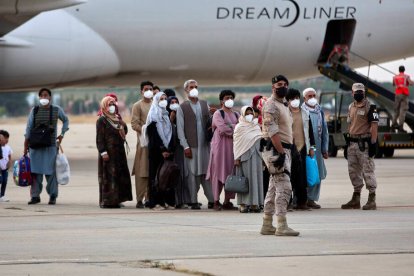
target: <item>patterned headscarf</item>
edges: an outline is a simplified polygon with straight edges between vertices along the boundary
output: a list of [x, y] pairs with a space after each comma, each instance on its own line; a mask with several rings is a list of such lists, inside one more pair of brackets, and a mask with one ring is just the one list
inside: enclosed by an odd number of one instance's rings
[[114, 98], [110, 96], [106, 96], [101, 100], [100, 109], [101, 116], [103, 116], [108, 120], [106, 121], [110, 122], [113, 127], [117, 129], [120, 129], [121, 127], [120, 121], [117, 115], [115, 114], [111, 114], [109, 111], [109, 107], [111, 103], [115, 104], [116, 107], [116, 102]]
[[169, 114], [166, 108], [160, 108], [159, 104], [161, 96], [166, 94], [160, 90], [154, 97], [147, 117], [146, 124], [148, 127], [152, 122], [156, 122], [157, 132], [163, 142], [163, 145], [168, 148], [172, 135], [172, 126], [170, 121]]

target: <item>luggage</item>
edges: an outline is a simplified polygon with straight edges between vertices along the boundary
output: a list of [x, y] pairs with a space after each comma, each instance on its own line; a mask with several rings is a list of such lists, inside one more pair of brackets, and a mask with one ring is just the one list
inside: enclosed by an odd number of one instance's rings
[[13, 179], [16, 185], [22, 187], [31, 186], [31, 185], [33, 181], [31, 173], [30, 160], [31, 159], [27, 156], [22, 156], [20, 159], [15, 161], [14, 166], [13, 175]]

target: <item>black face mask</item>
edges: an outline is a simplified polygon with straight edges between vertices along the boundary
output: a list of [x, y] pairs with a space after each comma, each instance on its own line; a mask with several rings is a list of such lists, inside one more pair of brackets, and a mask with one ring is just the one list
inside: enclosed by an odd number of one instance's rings
[[362, 93], [355, 93], [354, 96], [354, 100], [358, 102], [361, 102], [364, 98], [364, 94]]
[[286, 96], [288, 89], [285, 87], [278, 87], [280, 88], [276, 88], [276, 93], [279, 98], [284, 98]]

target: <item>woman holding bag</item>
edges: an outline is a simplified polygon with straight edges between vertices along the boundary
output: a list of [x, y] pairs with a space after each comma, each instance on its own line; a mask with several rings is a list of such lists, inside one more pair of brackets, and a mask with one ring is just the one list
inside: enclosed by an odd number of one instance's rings
[[263, 185], [262, 162], [260, 150], [260, 142], [262, 135], [260, 127], [254, 120], [254, 112], [252, 107], [244, 106], [241, 110], [241, 115], [234, 131], [233, 142], [235, 165], [242, 175], [248, 179], [249, 185], [249, 192], [244, 194], [238, 193], [237, 196], [237, 201], [240, 206], [239, 210], [242, 213], [255, 212], [260, 213], [260, 205], [263, 205]]
[[121, 120], [116, 114], [116, 103], [114, 98], [107, 96], [101, 100], [101, 115], [97, 121], [96, 126], [96, 143], [99, 154], [98, 163], [99, 203], [101, 208], [118, 208], [122, 207], [121, 203], [125, 201], [132, 201], [132, 193], [131, 182], [127, 160], [124, 146], [127, 129], [126, 123]]

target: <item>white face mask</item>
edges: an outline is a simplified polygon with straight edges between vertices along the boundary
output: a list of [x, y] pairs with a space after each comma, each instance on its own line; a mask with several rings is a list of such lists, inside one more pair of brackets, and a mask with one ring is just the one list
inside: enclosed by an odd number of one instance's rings
[[295, 99], [290, 102], [291, 107], [296, 108], [298, 108], [300, 104], [300, 100], [299, 99]]
[[179, 104], [177, 103], [172, 104], [170, 105], [170, 109], [174, 111], [178, 110], [179, 106]]
[[162, 108], [166, 108], [168, 104], [167, 100], [162, 100], [160, 101], [159, 101], [158, 105]]
[[189, 96], [194, 98], [198, 98], [199, 93], [197, 89], [195, 88], [193, 89], [189, 92]]
[[316, 98], [310, 98], [307, 102], [309, 106], [314, 107], [318, 102]]
[[108, 109], [109, 113], [114, 114], [116, 110], [116, 107], [112, 105], [108, 107], [110, 108]]
[[43, 99], [43, 98], [39, 100], [40, 104], [44, 106], [49, 104], [49, 100], [47, 99]]
[[234, 101], [231, 99], [228, 100], [224, 102], [225, 107], [230, 108], [232, 108], [234, 105]]
[[146, 90], [144, 93], [144, 97], [148, 99], [151, 99], [153, 96], [153, 91], [151, 90]]
[[255, 117], [251, 114], [247, 115], [246, 114], [245, 118], [247, 122], [252, 122], [253, 121], [253, 117]]

